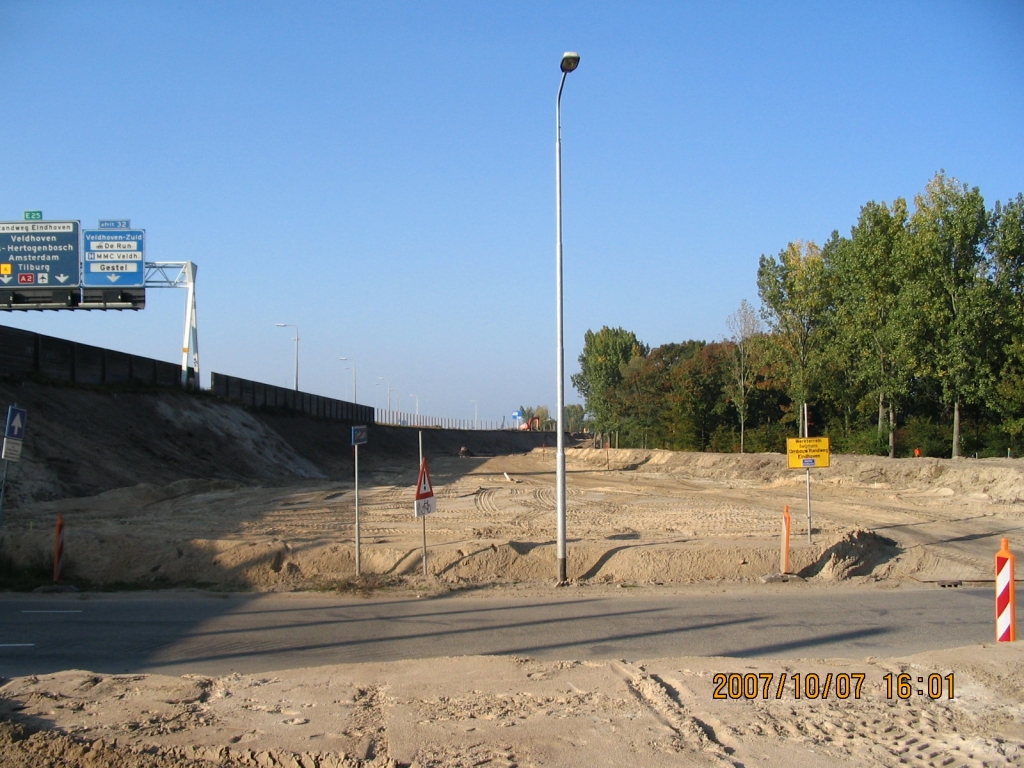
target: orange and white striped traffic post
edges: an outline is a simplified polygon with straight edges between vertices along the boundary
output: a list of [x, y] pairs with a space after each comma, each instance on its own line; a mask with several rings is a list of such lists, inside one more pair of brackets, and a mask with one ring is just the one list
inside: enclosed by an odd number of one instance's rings
[[783, 516], [783, 529], [781, 545], [781, 556], [780, 571], [783, 575], [789, 573], [790, 561], [790, 543], [791, 517], [788, 505], [785, 505]]
[[53, 576], [53, 581], [58, 584], [60, 580], [60, 575], [64, 553], [64, 524], [62, 514], [59, 513], [55, 529], [54, 553]]
[[995, 555], [996, 578], [995, 582], [996, 596], [996, 642], [1009, 642], [1016, 641], [1015, 609], [1015, 586], [1014, 581], [1015, 557], [1009, 550], [1009, 538], [1002, 538], [1000, 551]]

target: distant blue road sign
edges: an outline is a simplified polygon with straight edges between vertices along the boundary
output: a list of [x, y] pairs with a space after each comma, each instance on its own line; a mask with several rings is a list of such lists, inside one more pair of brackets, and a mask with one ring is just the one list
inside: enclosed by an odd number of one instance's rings
[[517, 410], [517, 411], [512, 412], [512, 418], [517, 420], [522, 418], [522, 412]]
[[6, 438], [24, 440], [25, 429], [27, 418], [27, 410], [10, 406], [8, 411], [4, 436]]
[[352, 446], [366, 444], [368, 440], [368, 430], [367, 426], [352, 426]]
[[33, 221], [0, 222], [0, 290], [22, 290], [38, 288], [63, 288], [78, 287], [80, 283], [80, 254], [79, 237], [80, 223], [76, 221]]
[[83, 231], [83, 285], [91, 287], [144, 287], [144, 252], [145, 230], [100, 229]]

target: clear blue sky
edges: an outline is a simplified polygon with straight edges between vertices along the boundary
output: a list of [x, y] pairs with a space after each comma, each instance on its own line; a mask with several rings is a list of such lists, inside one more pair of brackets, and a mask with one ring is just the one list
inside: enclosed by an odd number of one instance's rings
[[[938, 169], [981, 189], [988, 203], [1024, 192], [1024, 4], [1019, 2], [709, 3], [457, 3], [55, 2], [0, 0], [0, 220], [20, 219], [25, 209], [42, 209], [47, 219], [127, 218], [147, 232], [148, 259], [197, 261], [201, 367], [290, 387], [292, 374], [292, 332], [274, 323], [300, 325], [302, 390], [350, 398], [352, 377], [338, 357], [356, 359], [361, 403], [382, 404], [377, 377], [387, 377], [409, 410], [417, 393], [423, 413], [471, 419], [476, 398], [482, 418], [499, 419], [521, 405], [554, 404], [554, 105], [562, 51], [577, 50], [583, 58], [562, 96], [567, 372], [575, 372], [585, 330], [608, 325], [629, 328], [649, 344], [725, 336], [725, 319], [744, 298], [756, 302], [756, 260], [796, 239], [825, 240], [834, 228], [847, 233], [864, 202], [914, 196]], [[4, 313], [0, 323], [177, 362], [185, 292], [152, 289], [144, 312]]]

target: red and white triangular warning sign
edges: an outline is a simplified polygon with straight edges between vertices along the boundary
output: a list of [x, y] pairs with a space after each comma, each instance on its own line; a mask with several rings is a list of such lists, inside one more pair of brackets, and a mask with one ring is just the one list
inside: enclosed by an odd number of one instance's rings
[[430, 497], [434, 495], [427, 465], [427, 460], [424, 458], [421, 463], [417, 483], [416, 499], [418, 500]]
[[436, 511], [436, 502], [425, 457], [421, 464], [417, 482], [415, 498], [415, 517], [422, 517]]

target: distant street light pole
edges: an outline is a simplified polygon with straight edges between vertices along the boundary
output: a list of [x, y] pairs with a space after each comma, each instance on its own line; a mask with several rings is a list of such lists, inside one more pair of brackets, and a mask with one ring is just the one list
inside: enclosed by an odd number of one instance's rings
[[419, 416], [419, 407], [418, 396], [414, 394], [410, 394], [409, 397], [414, 398], [416, 402], [415, 409], [415, 414]]
[[575, 70], [580, 62], [579, 53], [567, 52], [562, 57], [560, 67], [562, 74], [556, 100], [556, 314], [557, 338], [556, 367], [557, 397], [556, 499], [558, 584], [567, 583], [566, 568], [566, 488], [564, 432], [564, 359], [563, 320], [563, 276], [562, 221], [561, 200], [562, 196], [561, 179], [560, 101], [567, 74]]
[[299, 386], [299, 333], [298, 326], [293, 324], [285, 324], [277, 323], [276, 327], [291, 327], [295, 329], [295, 334], [294, 338], [295, 346], [294, 383], [294, 390], [298, 392]]
[[349, 358], [345, 357], [341, 357], [340, 360], [352, 362], [353, 380], [352, 386], [353, 394], [353, 403], [358, 404], [357, 395], [357, 373], [356, 364]]
[[474, 429], [478, 429], [478, 404], [476, 400], [470, 400], [474, 405]]
[[387, 410], [390, 411], [391, 409], [391, 387], [389, 379], [382, 377], [378, 377], [378, 386], [380, 381], [385, 381], [387, 384]]

